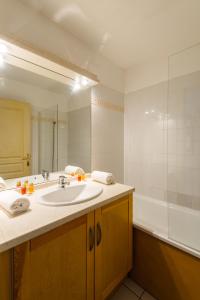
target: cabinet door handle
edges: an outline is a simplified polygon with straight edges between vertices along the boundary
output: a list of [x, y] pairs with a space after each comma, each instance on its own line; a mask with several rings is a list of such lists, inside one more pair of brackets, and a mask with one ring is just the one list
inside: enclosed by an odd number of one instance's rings
[[102, 232], [100, 223], [97, 223], [97, 241], [96, 239], [97, 243], [97, 246], [99, 246], [101, 242], [102, 238]]
[[94, 231], [91, 226], [89, 229], [89, 251], [92, 251], [94, 247]]

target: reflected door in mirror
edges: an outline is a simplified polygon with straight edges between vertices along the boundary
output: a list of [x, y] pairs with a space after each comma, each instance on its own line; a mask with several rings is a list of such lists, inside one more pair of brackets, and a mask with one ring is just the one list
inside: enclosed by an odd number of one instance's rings
[[0, 99], [0, 176], [6, 179], [20, 177], [30, 175], [31, 163], [31, 156], [30, 152], [31, 146], [31, 109], [29, 104], [19, 101], [12, 100]]

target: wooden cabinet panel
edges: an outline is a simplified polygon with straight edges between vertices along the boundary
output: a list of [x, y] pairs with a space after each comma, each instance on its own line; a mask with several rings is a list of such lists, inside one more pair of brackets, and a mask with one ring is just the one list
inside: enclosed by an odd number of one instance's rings
[[12, 250], [7, 251], [2, 253], [0, 253], [0, 299], [5, 300], [10, 300], [12, 296], [12, 255]]
[[126, 196], [118, 201], [96, 210], [95, 214], [96, 236], [95, 263], [95, 288], [96, 300], [100, 300], [105, 299], [126, 275], [131, 268], [132, 264], [131, 256], [132, 250], [132, 196]]
[[130, 275], [133, 280], [137, 282], [157, 299], [168, 300], [196, 300], [200, 299], [200, 259], [185, 252], [141, 230], [134, 228], [133, 234], [134, 236], [134, 267]]
[[89, 239], [88, 230], [94, 226], [94, 214], [93, 213], [66, 224], [52, 231], [34, 239], [22, 246], [16, 247], [14, 258], [15, 280], [14, 300], [47, 300], [51, 299], [62, 300], [94, 300], [94, 247], [90, 252], [89, 247]]

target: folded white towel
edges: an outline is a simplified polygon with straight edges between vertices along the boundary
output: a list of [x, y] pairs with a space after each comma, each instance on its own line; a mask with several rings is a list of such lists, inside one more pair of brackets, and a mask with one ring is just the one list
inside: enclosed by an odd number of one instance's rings
[[13, 190], [6, 190], [8, 191], [4, 191], [0, 192], [0, 206], [8, 212], [13, 215], [28, 210], [30, 206], [30, 202], [28, 198], [24, 196], [22, 196], [17, 192]]
[[97, 171], [93, 171], [91, 175], [91, 178], [95, 181], [106, 184], [113, 184], [115, 182], [114, 177], [112, 173]]
[[67, 174], [71, 174], [70, 175], [72, 174], [77, 175], [84, 175], [85, 173], [83, 169], [79, 167], [75, 166], [73, 166], [69, 165], [65, 167], [65, 171], [63, 171]]
[[6, 188], [7, 186], [3, 178], [1, 176], [0, 179], [0, 190], [2, 190]]

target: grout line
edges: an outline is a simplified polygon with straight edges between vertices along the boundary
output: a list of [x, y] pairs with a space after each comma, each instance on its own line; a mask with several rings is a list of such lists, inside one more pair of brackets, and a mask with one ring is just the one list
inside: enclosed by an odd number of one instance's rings
[[141, 295], [138, 300], [142, 299], [143, 296], [145, 292], [145, 291], [144, 289]]
[[135, 295], [138, 297], [139, 300], [140, 298], [142, 296], [144, 291], [142, 292], [141, 296], [138, 296], [135, 292], [124, 283], [123, 284], [124, 286]]

